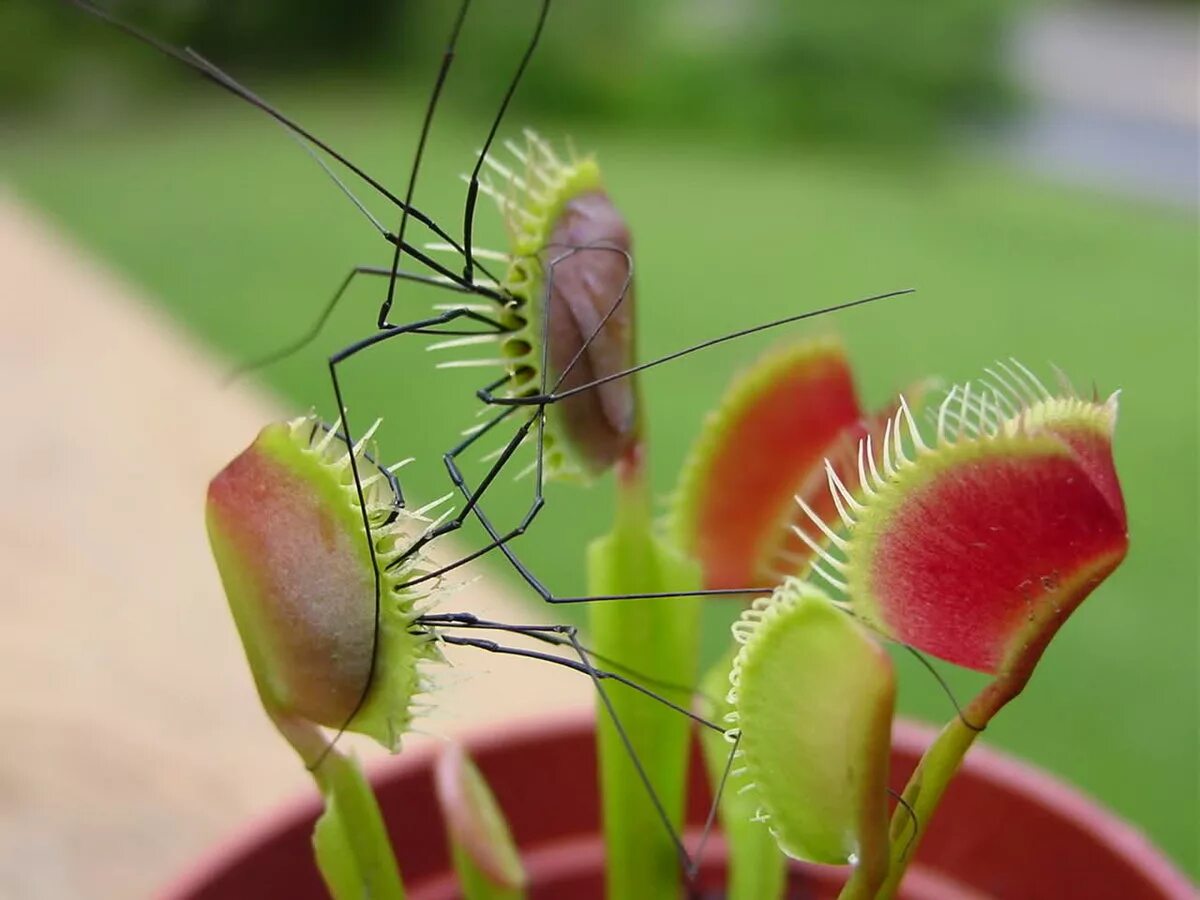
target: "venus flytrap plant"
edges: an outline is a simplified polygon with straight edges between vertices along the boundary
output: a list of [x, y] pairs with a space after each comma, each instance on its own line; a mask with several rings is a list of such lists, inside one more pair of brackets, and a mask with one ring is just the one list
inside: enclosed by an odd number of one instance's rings
[[465, 900], [521, 900], [525, 897], [526, 876], [517, 850], [514, 845], [502, 812], [482, 775], [460, 745], [451, 742], [441, 751], [434, 773], [435, 790], [446, 826], [448, 839], [462, 894]]
[[[321, 728], [359, 732], [394, 750], [411, 723], [415, 696], [427, 687], [418, 666], [441, 658], [432, 633], [412, 626], [429, 594], [402, 585], [421, 571], [422, 560], [402, 554], [412, 535], [404, 527], [426, 527], [420, 515], [396, 510], [385, 470], [363, 481], [365, 512], [353, 483], [351, 465], [369, 466], [365, 448], [370, 435], [350, 449], [312, 416], [266, 426], [253, 443], [221, 471], [209, 485], [206, 517], [211, 547], [264, 710], [313, 774], [327, 806], [313, 833], [317, 862], [335, 898], [401, 898], [405, 894], [379, 809], [356, 761], [336, 751]], [[363, 517], [371, 524], [369, 545], [364, 537]]]
[[[825, 489], [825, 461], [830, 458], [838, 471], [849, 471], [857, 442], [867, 434], [880, 435], [897, 403], [871, 414], [861, 407], [844, 347], [834, 337], [789, 342], [765, 354], [739, 375], [707, 418], [683, 468], [672, 513], [678, 541], [703, 565], [705, 588], [730, 588], [758, 584], [770, 587], [785, 575], [801, 571], [811, 563], [812, 552], [789, 529], [799, 515], [794, 499], [798, 494], [819, 510], [834, 514], [832, 500]], [[920, 400], [930, 388], [930, 382], [919, 382], [905, 393]]]
[[890, 657], [866, 631], [816, 587], [789, 577], [770, 597], [757, 599], [733, 627], [742, 648], [733, 661], [728, 699], [740, 748], [734, 760], [743, 765], [733, 786], [758, 804], [755, 819], [763, 823], [786, 855], [821, 863], [854, 865], [855, 869], [843, 897], [869, 899], [883, 882], [888, 870], [887, 778], [895, 689]]
[[[632, 236], [626, 222], [607, 195], [595, 159], [569, 153], [566, 161], [535, 133], [526, 131], [526, 147], [506, 144], [517, 163], [511, 168], [488, 156], [484, 162], [507, 186], [481, 185], [499, 204], [510, 240], [503, 289], [513, 300], [505, 312], [513, 332], [500, 340], [500, 362], [510, 374], [506, 395], [517, 397], [573, 388], [632, 367], [635, 358]], [[645, 476], [647, 450], [636, 381], [630, 377], [609, 381], [548, 408], [541, 420], [544, 471], [548, 476], [587, 480], [616, 467], [617, 511], [612, 533], [594, 542], [587, 554], [588, 590], [591, 595], [685, 592], [700, 586], [695, 566], [657, 532]], [[626, 691], [600, 692], [597, 731], [607, 855], [607, 889], [609, 897], [675, 896], [680, 884], [679, 850], [661, 824], [664, 816], [678, 833], [683, 819], [690, 727], [687, 720]], [[695, 598], [677, 598], [594, 604], [589, 611], [592, 648], [603, 657], [637, 660], [641, 677], [676, 684], [695, 683], [698, 649], [699, 607]], [[639, 773], [612, 719], [620, 718], [643, 772]], [[679, 690], [663, 692], [667, 698], [685, 705], [690, 698]], [[649, 799], [643, 777], [653, 786], [657, 801]]]
[[[782, 856], [854, 866], [841, 896], [853, 900], [893, 897], [923, 830], [976, 735], [1024, 686], [1049, 641], [1068, 615], [1123, 558], [1127, 545], [1124, 506], [1110, 451], [1118, 403], [1051, 393], [1019, 363], [1001, 364], [979, 383], [953, 386], [920, 427], [906, 398], [897, 399], [892, 416], [862, 416], [839, 347], [827, 341], [800, 345], [768, 357], [732, 390], [686, 466], [672, 534], [690, 543], [700, 562], [692, 563], [654, 525], [643, 475], [640, 432], [616, 458], [618, 501], [615, 528], [588, 550], [589, 579], [597, 595], [642, 591], [687, 592], [693, 584], [772, 571], [780, 562], [798, 568], [746, 607], [732, 629], [739, 646], [704, 681], [706, 713], [730, 726], [725, 735], [705, 735], [705, 748], [731, 853], [730, 900], [779, 897], [786, 879]], [[429, 595], [415, 586], [430, 569], [414, 549], [438, 524], [401, 508], [391, 475], [366, 453], [370, 434], [350, 448], [339, 433], [307, 417], [270, 426], [209, 485], [208, 524], [213, 550], [264, 708], [312, 771], [327, 803], [313, 837], [319, 868], [335, 898], [405, 896], [379, 810], [357, 764], [336, 751], [322, 729], [359, 731], [394, 749], [411, 722], [415, 696], [426, 687], [418, 667], [440, 659], [437, 629], [462, 616], [423, 618]], [[680, 849], [663, 823], [680, 828], [690, 724], [626, 692], [601, 693], [598, 730], [610, 897], [675, 897], [681, 885]], [[882, 642], [892, 641], [992, 675], [994, 680], [945, 727], [913, 775], [888, 826], [887, 773], [896, 682]], [[524, 895], [524, 876], [495, 801], [468, 759], [452, 750], [445, 753], [436, 778], [462, 888], [471, 900], [510, 900]], [[592, 609], [594, 655], [637, 661], [640, 677], [680, 685], [694, 673], [697, 645], [695, 603], [673, 597], [670, 603], [600, 603]], [[810, 438], [780, 473], [750, 483], [726, 463], [740, 446], [761, 466], [791, 449], [786, 434]], [[747, 516], [711, 516], [732, 489], [747, 504]], [[833, 383], [844, 392], [827, 417], [809, 409]], [[787, 552], [765, 522], [789, 529], [797, 544]], [[604, 712], [620, 715], [627, 734], [605, 726]], [[722, 532], [741, 550], [720, 553]], [[639, 755], [640, 769], [629, 762], [625, 738]], [[792, 489], [797, 513], [778, 503]]]
[[[840, 471], [852, 463], [855, 443], [865, 435], [880, 435], [896, 402], [877, 414], [866, 414], [860, 404], [843, 346], [832, 338], [789, 342], [762, 356], [736, 379], [706, 421], [684, 467], [673, 511], [677, 539], [702, 563], [706, 587], [764, 584], [764, 593], [792, 606], [791, 595], [802, 589], [806, 598], [801, 619], [817, 615], [809, 611], [815, 589], [786, 580], [789, 592], [769, 590], [788, 574], [811, 566], [814, 552], [788, 529], [799, 513], [794, 497], [805, 497], [817, 508], [835, 510], [826, 489], [826, 458]], [[774, 837], [762, 824], [761, 805], [746, 780], [745, 748], [727, 776], [728, 744], [712, 734], [702, 734], [713, 790], [720, 792], [722, 824], [731, 847], [729, 900], [757, 900], [781, 895], [786, 864]], [[732, 697], [724, 697], [737, 653], [732, 652], [716, 664], [705, 678], [705, 707], [717, 721], [735, 722], [738, 718]], [[755, 602], [736, 628], [740, 637], [773, 603], [765, 598]], [[780, 722], [786, 721], [794, 704], [790, 697], [775, 710]], [[836, 779], [826, 782], [844, 800], [852, 792], [849, 786], [836, 787]], [[848, 851], [833, 859], [826, 851], [819, 861], [846, 862]], [[812, 655], [804, 652], [794, 666], [802, 670]], [[879, 692], [890, 692], [890, 668]], [[928, 386], [921, 381], [912, 392], [922, 397]], [[813, 719], [815, 733], [831, 727]], [[847, 639], [853, 648], [862, 643], [853, 633]], [[879, 840], [867, 840], [866, 846], [878, 850]], [[856, 813], [844, 808], [842, 820]], [[800, 745], [786, 752], [800, 755]], [[877, 851], [869, 861], [879, 863]], [[762, 683], [752, 678], [752, 689]]]
[[[855, 864], [843, 897], [893, 897], [921, 834], [970, 745], [992, 717], [1022, 690], [1050, 639], [1073, 609], [1118, 565], [1127, 550], [1126, 516], [1110, 448], [1118, 401], [1079, 398], [1068, 384], [1056, 395], [1019, 362], [998, 363], [979, 384], [955, 385], [927, 415], [929, 428], [922, 430], [904, 396], [890, 415], [850, 422], [846, 368], [829, 345], [807, 345], [768, 356], [739, 381], [710, 421], [683, 482], [681, 536], [700, 557], [711, 581], [763, 572], [779, 544], [764, 523], [781, 521], [778, 496], [793, 481], [800, 518], [789, 530], [798, 543], [781, 557], [801, 572], [749, 606], [733, 629], [742, 650], [718, 664], [705, 681], [709, 693], [731, 667], [727, 714], [738, 749], [725, 798], [721, 810], [731, 849], [731, 899], [779, 896], [775, 881], [755, 877], [752, 867], [764, 870], [762, 835], [746, 818], [750, 806], [787, 854], [812, 861]], [[947, 725], [910, 780], [884, 835], [885, 791], [893, 686], [891, 668], [875, 635], [992, 675], [994, 680]], [[820, 419], [799, 373], [821, 359], [836, 376], [827, 420]], [[750, 470], [780, 456], [789, 457], [766, 476], [731, 465], [740, 448]], [[710, 736], [706, 753], [716, 783], [722, 758]], [[814, 459], [813, 442], [833, 448], [823, 460]], [[819, 434], [793, 448], [780, 438]], [[811, 407], [792, 411], [783, 398]], [[818, 427], [797, 428], [808, 416]]]
[[880, 898], [893, 896], [920, 834], [912, 834], [913, 822], [926, 823], [974, 739], [995, 714], [1022, 691], [1046, 647], [1068, 616], [1122, 561], [1129, 545], [1124, 504], [1113, 461], [1112, 439], [1117, 417], [1117, 398], [1084, 400], [1068, 387], [1054, 395], [1026, 367], [1001, 362], [975, 387], [968, 383], [952, 388], [937, 409], [935, 431], [927, 440], [906, 407], [893, 420], [889, 440], [874, 456], [864, 442], [855, 491], [830, 474], [830, 489], [839, 507], [840, 529], [813, 520], [829, 543], [824, 560], [845, 575], [846, 593], [857, 614], [884, 635], [954, 663], [992, 675], [993, 681], [949, 722], [912, 777], [903, 795], [915, 815], [909, 821], [898, 814], [893, 823], [892, 865]]

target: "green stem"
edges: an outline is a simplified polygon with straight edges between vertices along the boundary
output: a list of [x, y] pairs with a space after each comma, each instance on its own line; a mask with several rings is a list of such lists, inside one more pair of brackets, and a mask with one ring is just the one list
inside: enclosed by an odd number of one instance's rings
[[[894, 812], [890, 829], [891, 852], [887, 878], [875, 895], [876, 900], [891, 900], [896, 894], [908, 866], [952, 778], [957, 772], [974, 741], [999, 710], [1021, 692], [1029, 677], [1030, 671], [1012, 673], [998, 678], [984, 689], [962, 712], [945, 726], [923, 756], [910, 778], [902, 795], [907, 806], [899, 804]], [[848, 893], [855, 880], [852, 876], [839, 900], [850, 900], [861, 895]]]
[[[731, 747], [724, 735], [702, 727], [699, 732], [714, 795], [720, 790], [719, 813], [728, 848], [728, 867], [726, 900], [780, 900], [786, 891], [787, 860], [765, 824], [754, 819], [760, 801], [754, 795], [739, 792], [726, 775]], [[730, 687], [729, 674], [739, 646], [735, 644], [705, 676], [699, 701], [701, 711], [710, 722], [724, 723], [732, 709], [726, 698]]]
[[308, 765], [320, 759], [312, 774], [324, 798], [325, 810], [314, 827], [313, 844], [317, 864], [333, 900], [357, 900], [368, 897], [378, 900], [404, 900], [405, 894], [399, 870], [382, 815], [372, 789], [356, 759], [343, 755], [329, 745], [319, 729], [310, 722], [282, 714], [267, 706], [267, 712], [278, 729]]
[[[680, 893], [680, 858], [604, 705], [599, 703], [597, 733], [604, 828], [607, 851], [607, 895], [614, 900], [641, 897], [669, 900]], [[616, 519], [612, 533], [594, 542], [588, 553], [589, 592], [600, 595], [696, 590], [700, 584], [697, 569], [654, 534], [650, 499], [639, 457], [635, 453], [619, 467]], [[658, 600], [605, 601], [590, 605], [590, 638], [596, 652], [633, 665], [644, 678], [680, 684], [695, 684], [698, 652], [699, 608], [695, 598], [666, 598]], [[606, 692], [674, 830], [679, 833], [683, 819], [691, 729], [689, 719], [621, 686], [606, 686]], [[687, 691], [659, 691], [679, 704], [691, 703]]]

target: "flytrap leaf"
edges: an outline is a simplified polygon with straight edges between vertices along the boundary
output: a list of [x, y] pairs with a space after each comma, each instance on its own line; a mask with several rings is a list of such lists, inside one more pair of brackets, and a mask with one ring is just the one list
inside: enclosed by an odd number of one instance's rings
[[[537, 395], [544, 379], [547, 391], [563, 392], [629, 368], [634, 360], [634, 305], [632, 239], [626, 222], [605, 191], [595, 158], [562, 157], [535, 133], [527, 130], [525, 147], [507, 144], [516, 162], [507, 166], [490, 156], [484, 160], [505, 185], [482, 184], [500, 205], [509, 237], [508, 266], [500, 287], [512, 300], [500, 319], [511, 331], [500, 340], [500, 361], [511, 376], [504, 393], [509, 397]], [[640, 425], [634, 379], [627, 377], [613, 380], [548, 406], [543, 446], [545, 471], [552, 476], [583, 479], [605, 471], [637, 441]]]
[[[766, 354], [733, 382], [716, 410], [709, 415], [685, 465], [676, 497], [675, 517], [681, 544], [704, 565], [706, 588], [723, 589], [776, 584], [785, 576], [803, 573], [813, 553], [788, 527], [796, 522], [798, 513], [793, 497], [800, 496], [822, 516], [836, 513], [825, 486], [825, 463], [828, 459], [838, 473], [853, 470], [856, 443], [866, 435], [881, 436], [897, 402], [874, 414], [864, 413], [858, 400], [848, 359], [840, 341], [824, 338], [793, 343]], [[910, 398], [924, 397], [929, 384], [921, 381], [908, 391]]]
[[856, 395], [848, 360], [840, 343], [832, 340], [802, 341], [763, 356], [732, 384], [716, 410], [710, 413], [685, 466], [678, 491], [676, 513], [681, 542], [704, 566], [706, 588], [733, 588], [777, 582], [770, 563], [795, 508], [792, 499], [820, 468], [843, 432], [856, 426], [863, 414]]
[[751, 792], [780, 848], [791, 857], [820, 863], [857, 865], [870, 884], [883, 876], [887, 858], [887, 778], [895, 689], [891, 659], [862, 626], [814, 586], [790, 578], [769, 597], [757, 599], [734, 626], [734, 635], [743, 645], [734, 662], [729, 699], [735, 710], [744, 781], [730, 785]]
[[525, 896], [526, 875], [503, 814], [483, 776], [460, 745], [451, 743], [444, 748], [438, 759], [435, 770], [435, 790], [446, 825], [448, 838], [462, 894], [466, 900], [519, 900]]
[[[364, 480], [367, 515], [372, 524], [368, 546], [346, 444], [310, 416], [266, 426], [251, 446], [225, 467], [208, 486], [207, 523], [211, 547], [262, 702], [275, 720], [290, 719], [367, 734], [393, 750], [410, 724], [412, 699], [422, 685], [416, 665], [439, 655], [430, 635], [412, 627], [423, 594], [400, 586], [419, 573], [419, 560], [403, 559], [405, 514], [395, 515], [392, 492], [382, 470]], [[374, 471], [360, 444], [354, 451], [364, 472]]]
[[357, 760], [335, 752], [329, 754], [314, 775], [324, 798], [325, 809], [315, 826], [312, 838], [317, 864], [331, 896], [337, 900], [360, 900], [365, 897], [381, 900], [404, 900], [405, 894], [397, 866], [378, 804]]
[[1035, 377], [1016, 363], [977, 385], [965, 384], [951, 389], [936, 412], [936, 433], [927, 441], [905, 408], [893, 419], [882, 447], [860, 446], [858, 480], [828, 479], [840, 520], [839, 535], [826, 523], [810, 523], [810, 531], [828, 542], [823, 562], [844, 576], [844, 586], [857, 614], [888, 636], [957, 664], [996, 675], [1029, 672], [1063, 621], [1124, 558], [1128, 545], [1126, 516], [1112, 457], [1112, 438], [1117, 415], [1116, 395], [1103, 402], [1049, 394]]
[[[744, 765], [736, 758], [730, 761], [731, 736], [702, 727], [698, 732], [714, 797], [719, 795], [719, 813], [728, 848], [727, 900], [776, 900], [784, 895], [787, 870], [786, 859], [764, 822], [757, 819], [759, 802], [752, 792], [743, 793], [734, 788], [739, 780], [731, 775], [732, 770]], [[711, 722], [727, 723], [734, 711], [728, 699], [729, 677], [739, 647], [734, 643], [703, 678], [699, 703], [700, 713]]]

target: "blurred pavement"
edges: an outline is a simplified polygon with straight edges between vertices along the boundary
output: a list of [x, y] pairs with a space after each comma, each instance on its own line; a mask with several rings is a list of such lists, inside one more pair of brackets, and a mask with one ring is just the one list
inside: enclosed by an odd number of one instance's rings
[[[208, 479], [281, 410], [249, 385], [222, 387], [223, 370], [111, 274], [80, 254], [0, 188], [0, 266], [7, 288], [0, 306], [0, 379], [6, 387], [6, 438], [0, 451], [4, 504], [0, 520], [0, 558], [6, 585], [0, 641], [0, 898], [143, 898], [217, 839], [296, 791], [311, 790], [308, 776], [261, 712], [209, 554], [203, 530], [203, 496]], [[445, 734], [590, 702], [590, 687], [581, 675], [523, 660], [469, 652], [454, 654], [455, 668], [430, 670], [443, 683], [437, 720], [417, 723], [428, 731]], [[553, 621], [550, 614], [475, 582], [443, 603], [503, 621]]]
[[1186, 206], [1200, 204], [1200, 11], [1191, 5], [1078, 3], [1035, 9], [1020, 19], [1012, 45], [1010, 70], [1031, 99], [1029, 114], [1017, 123], [1008, 140], [1009, 151], [1032, 168], [1065, 180]]

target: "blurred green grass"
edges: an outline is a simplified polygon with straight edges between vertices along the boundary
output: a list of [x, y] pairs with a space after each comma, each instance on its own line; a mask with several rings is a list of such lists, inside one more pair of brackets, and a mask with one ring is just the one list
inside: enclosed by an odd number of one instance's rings
[[[1133, 547], [1128, 561], [1080, 610], [1059, 636], [1028, 691], [988, 732], [987, 740], [1058, 772], [1142, 827], [1192, 873], [1197, 873], [1197, 737], [1197, 233], [1189, 217], [1042, 184], [989, 166], [953, 161], [899, 165], [679, 137], [595, 132], [574, 135], [578, 145], [598, 151], [611, 191], [634, 226], [638, 250], [638, 296], [643, 358], [774, 317], [894, 288], [916, 287], [919, 294], [705, 352], [645, 375], [656, 484], [665, 497], [704, 411], [735, 371], [761, 349], [787, 336], [837, 330], [847, 342], [869, 404], [927, 372], [961, 380], [996, 358], [1014, 355], [1037, 368], [1056, 362], [1083, 385], [1124, 389], [1116, 450], [1129, 506]], [[220, 101], [188, 100], [138, 120], [11, 130], [0, 156], [7, 179], [79, 241], [127, 275], [233, 364], [279, 346], [303, 331], [352, 263], [388, 264], [391, 252], [294, 144], [255, 113]], [[437, 457], [472, 419], [469, 389], [485, 380], [478, 372], [434, 372], [422, 341], [369, 353], [348, 372], [348, 401], [358, 424], [383, 414], [386, 456], [418, 456], [409, 485], [424, 498], [446, 490]], [[403, 183], [417, 115], [393, 97], [333, 84], [284, 94], [283, 106], [397, 189]], [[557, 593], [580, 590], [582, 546], [607, 528], [608, 490], [552, 486], [545, 519], [522, 542], [526, 559]], [[331, 409], [323, 356], [370, 328], [382, 284], [358, 283], [316, 345], [261, 375], [299, 408]], [[458, 180], [485, 127], [447, 114], [438, 121], [416, 201], [457, 232], [463, 186]], [[952, 709], [927, 674], [900, 658], [905, 713], [943, 721]], [[516, 515], [529, 484], [505, 485], [491, 512], [501, 523]], [[417, 318], [442, 297], [426, 289], [403, 288], [397, 306]], [[716, 604], [710, 637], [718, 641], [729, 604]], [[495, 215], [486, 209], [485, 245], [498, 243]], [[955, 674], [951, 680], [965, 692], [973, 679]]]

